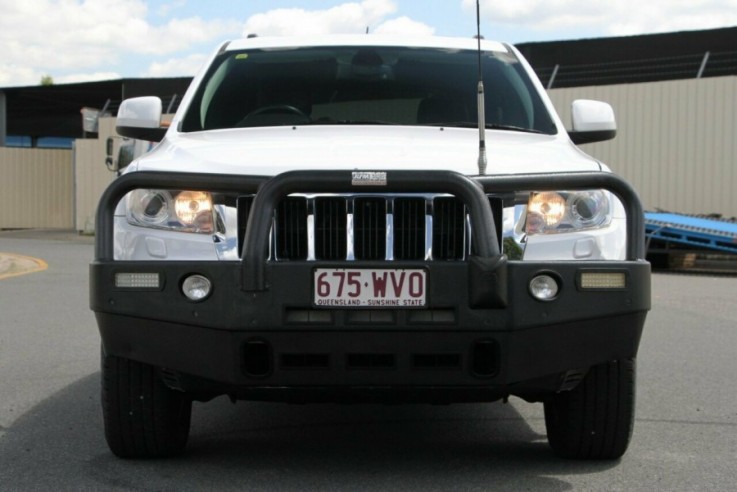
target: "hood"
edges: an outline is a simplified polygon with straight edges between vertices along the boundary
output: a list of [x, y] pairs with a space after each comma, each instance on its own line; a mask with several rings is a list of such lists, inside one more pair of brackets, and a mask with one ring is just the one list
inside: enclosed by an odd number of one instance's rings
[[[370, 126], [299, 126], [225, 130], [184, 134], [170, 131], [160, 145], [137, 161], [137, 170], [262, 175], [273, 175], [292, 170], [326, 169], [367, 170], [452, 170], [468, 175], [478, 175], [478, 130], [468, 129], [423, 127]], [[486, 132], [487, 160], [487, 174], [503, 174], [590, 171], [601, 171], [599, 163], [576, 148], [565, 135], [544, 135], [492, 130]]]

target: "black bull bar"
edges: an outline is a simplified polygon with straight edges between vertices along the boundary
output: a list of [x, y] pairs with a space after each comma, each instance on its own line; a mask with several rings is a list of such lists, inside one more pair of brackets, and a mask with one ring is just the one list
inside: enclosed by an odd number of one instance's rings
[[[641, 203], [633, 189], [618, 176], [601, 172], [468, 177], [452, 171], [387, 171], [367, 186], [350, 171], [291, 171], [274, 177], [150, 172], [132, 172], [119, 178], [103, 193], [97, 215], [96, 258], [90, 269], [90, 301], [97, 318], [106, 353], [238, 387], [409, 386], [471, 388], [492, 385], [509, 394], [508, 384], [515, 384], [513, 395], [539, 391], [535, 378], [555, 376], [550, 388], [559, 388], [558, 374], [636, 355], [647, 311], [650, 307], [650, 267], [644, 259], [644, 223]], [[314, 307], [311, 286], [315, 266], [345, 268], [345, 261], [268, 261], [269, 239], [274, 210], [282, 199], [294, 192], [321, 193], [450, 193], [461, 199], [468, 208], [473, 228], [474, 254], [465, 262], [394, 261], [395, 268], [425, 268], [428, 274], [428, 302], [426, 308], [387, 310], [374, 320], [375, 310]], [[233, 194], [254, 194], [240, 261], [114, 261], [113, 232], [115, 206], [128, 192], [139, 188], [199, 190]], [[627, 213], [626, 261], [510, 261], [501, 253], [488, 194], [506, 194], [520, 191], [577, 190], [606, 188], [620, 199]], [[175, 280], [193, 272], [207, 274], [217, 286], [205, 302], [193, 304], [182, 295]], [[414, 370], [409, 361], [427, 354], [457, 353], [460, 361], [470, 361], [470, 371]], [[162, 273], [161, 289], [120, 289], [113, 282], [115, 273], [126, 270]], [[557, 276], [563, 286], [554, 302], [540, 302], [529, 293], [528, 281], [541, 272]], [[393, 353], [397, 364], [387, 371], [350, 370], [350, 355], [379, 355]], [[584, 273], [625, 275], [627, 288], [584, 287], [579, 281]], [[290, 355], [324, 355], [329, 371], [292, 371]], [[268, 346], [268, 364], [254, 368], [247, 363], [263, 359], [248, 348]], [[354, 261], [356, 268], [387, 268], [384, 261]]]
[[472, 225], [475, 257], [491, 260], [500, 256], [499, 243], [493, 216], [485, 193], [510, 193], [520, 191], [539, 191], [605, 189], [617, 196], [625, 207], [627, 219], [626, 261], [643, 261], [645, 231], [642, 205], [634, 189], [623, 179], [611, 173], [597, 172], [531, 174], [469, 177], [453, 171], [386, 171], [386, 181], [358, 186], [354, 181], [354, 171], [345, 170], [286, 171], [274, 177], [193, 173], [152, 172], [148, 171], [127, 173], [116, 180], [104, 191], [99, 203], [96, 219], [96, 240], [95, 257], [97, 262], [113, 261], [113, 247], [114, 211], [119, 201], [129, 192], [139, 188], [148, 188], [172, 190], [189, 189], [225, 193], [256, 194], [248, 220], [242, 255], [242, 288], [246, 291], [261, 291], [266, 289], [265, 266], [268, 255], [268, 244], [273, 212], [282, 199], [294, 192], [335, 193], [357, 191], [373, 193], [419, 192], [430, 193], [450, 193], [461, 199], [468, 208]]

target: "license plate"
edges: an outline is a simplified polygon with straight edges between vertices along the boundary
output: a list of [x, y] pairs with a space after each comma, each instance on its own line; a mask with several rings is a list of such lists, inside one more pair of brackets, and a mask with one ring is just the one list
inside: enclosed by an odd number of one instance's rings
[[319, 268], [314, 270], [313, 300], [316, 307], [363, 307], [386, 308], [401, 308], [422, 307], [426, 305], [427, 274], [424, 269], [355, 269], [333, 268]]

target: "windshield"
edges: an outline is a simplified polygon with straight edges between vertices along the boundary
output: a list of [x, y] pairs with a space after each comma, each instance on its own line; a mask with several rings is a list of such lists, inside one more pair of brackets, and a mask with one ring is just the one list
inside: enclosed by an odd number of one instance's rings
[[[477, 125], [477, 53], [471, 50], [389, 47], [318, 47], [314, 48], [266, 49], [225, 52], [215, 59], [184, 116], [182, 130], [188, 132], [216, 129], [289, 125], [371, 124], [456, 126], [468, 127]], [[485, 89], [485, 114], [488, 127], [549, 134], [556, 133], [555, 125], [521, 64], [511, 53], [482, 52], [482, 67]]]

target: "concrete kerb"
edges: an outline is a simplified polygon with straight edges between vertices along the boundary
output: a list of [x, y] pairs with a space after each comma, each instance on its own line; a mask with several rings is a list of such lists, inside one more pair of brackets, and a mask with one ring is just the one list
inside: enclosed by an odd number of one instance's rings
[[0, 239], [24, 239], [41, 240], [58, 241], [94, 243], [94, 236], [82, 234], [75, 230], [55, 229], [12, 229], [4, 230], [0, 229]]
[[[25, 274], [46, 270], [49, 266], [44, 260], [23, 255], [13, 252], [12, 244], [6, 243], [0, 246], [0, 280]], [[59, 230], [0, 230], [0, 240], [5, 239], [41, 240], [52, 241], [94, 243], [94, 237], [80, 235], [77, 231]]]
[[46, 270], [48, 267], [47, 263], [43, 260], [19, 255], [0, 252], [0, 280], [7, 278], [34, 272]]

